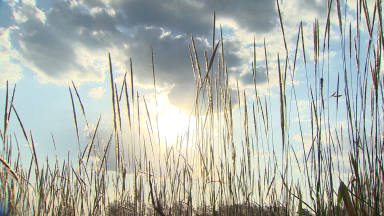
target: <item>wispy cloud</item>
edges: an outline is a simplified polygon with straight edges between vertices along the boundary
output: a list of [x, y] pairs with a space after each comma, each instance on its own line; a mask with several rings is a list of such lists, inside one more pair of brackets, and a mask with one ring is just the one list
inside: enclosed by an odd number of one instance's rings
[[92, 88], [89, 92], [88, 94], [90, 98], [91, 97], [94, 100], [98, 100], [102, 98], [104, 94], [105, 90], [106, 91], [104, 87], [100, 86], [101, 87]]

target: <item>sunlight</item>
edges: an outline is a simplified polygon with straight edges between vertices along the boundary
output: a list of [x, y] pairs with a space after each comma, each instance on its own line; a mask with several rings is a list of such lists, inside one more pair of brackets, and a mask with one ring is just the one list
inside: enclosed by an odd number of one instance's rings
[[180, 109], [168, 103], [162, 105], [164, 108], [160, 114], [159, 112], [159, 127], [160, 137], [162, 140], [166, 139], [168, 143], [174, 144], [177, 140], [177, 136], [184, 136], [188, 131], [188, 126], [190, 130], [194, 127], [194, 118], [187, 115]]
[[[156, 106], [154, 94], [149, 94], [146, 98], [148, 107], [151, 111], [152, 115], [157, 112], [158, 116], [158, 128], [160, 136], [161, 142], [167, 141], [168, 144], [173, 144], [177, 141], [177, 137], [183, 136], [187, 133], [188, 129], [191, 131], [195, 126], [196, 122], [195, 118], [188, 115], [184, 113], [184, 111], [175, 106], [170, 103], [168, 96], [168, 92], [164, 92], [157, 94], [157, 106]], [[155, 125], [152, 126], [156, 127]]]

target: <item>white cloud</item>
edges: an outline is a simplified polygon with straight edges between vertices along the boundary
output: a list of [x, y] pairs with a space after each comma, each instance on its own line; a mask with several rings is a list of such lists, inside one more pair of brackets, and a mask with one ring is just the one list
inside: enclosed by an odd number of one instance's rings
[[305, 100], [297, 100], [297, 106], [299, 113], [301, 113], [305, 111], [310, 111], [311, 107], [311, 105], [309, 101]]
[[104, 87], [100, 86], [101, 87], [92, 88], [89, 92], [88, 94], [90, 98], [91, 97], [94, 100], [98, 100], [102, 98], [104, 94], [105, 90], [106, 91]]
[[293, 139], [296, 141], [300, 143], [304, 142], [304, 147], [306, 151], [307, 155], [308, 154], [308, 150], [309, 151], [312, 144], [312, 135], [308, 133], [302, 133], [304, 134], [299, 133], [295, 135], [294, 134]]
[[11, 27], [6, 29], [0, 28], [0, 88], [4, 88], [5, 86], [6, 81], [8, 80], [10, 84], [15, 83], [20, 79], [23, 77], [21, 64], [18, 64], [20, 56], [19, 55], [17, 51], [13, 48], [11, 43], [10, 40], [10, 31], [15, 28]]
[[311, 117], [308, 115], [300, 115], [300, 119], [297, 117], [295, 117], [293, 121], [299, 122], [298, 121], [300, 120], [302, 122], [307, 122], [311, 121]]
[[14, 18], [17, 23], [22, 23], [27, 21], [32, 18], [35, 18], [39, 20], [44, 23], [45, 23], [46, 19], [45, 13], [43, 11], [36, 7], [36, 2], [33, 0], [30, 0], [26, 1], [22, 1], [22, 3], [20, 5], [16, 4], [14, 8], [13, 15]]
[[[153, 85], [150, 47], [153, 46], [156, 78], [156, 85], [160, 88], [171, 85], [175, 86], [168, 95], [171, 104], [186, 111], [185, 107], [191, 107], [195, 94], [195, 83], [188, 49], [189, 35], [193, 33], [202, 72], [205, 73], [204, 48], [208, 51], [209, 59], [212, 46], [211, 38], [213, 9], [216, 9], [216, 27], [222, 26], [224, 30], [224, 51], [229, 73], [231, 88], [235, 87], [233, 80], [236, 75], [241, 75], [244, 81], [248, 81], [252, 78], [250, 64], [253, 60], [253, 40], [256, 39], [256, 46], [257, 67], [264, 66], [265, 55], [263, 44], [265, 39], [267, 48], [269, 79], [269, 87], [278, 85], [277, 59], [278, 53], [282, 64], [286, 54], [275, 1], [258, 1], [257, 3], [245, 1], [238, 3], [230, 1], [215, 2], [197, 1], [192, 2], [171, 0], [155, 2], [151, 5], [142, 0], [122, 1], [85, 0], [79, 1], [59, 1], [45, 14], [31, 1], [27, 4], [14, 3], [13, 9], [18, 28], [13, 39], [19, 43], [20, 47], [19, 53], [24, 65], [34, 71], [38, 80], [44, 83], [68, 84], [74, 79], [78, 84], [105, 80], [105, 73], [108, 69], [107, 53], [111, 52], [114, 65], [118, 65], [114, 72], [123, 73], [130, 68], [129, 61], [132, 57], [135, 85], [140, 86]], [[280, 7], [283, 18], [285, 34], [290, 57], [293, 58], [292, 53], [296, 47], [296, 39], [300, 21], [304, 20], [303, 27], [308, 55], [313, 47], [313, 22], [318, 16], [321, 30], [323, 30], [326, 22], [327, 8], [326, 2], [311, 0], [297, 0], [295, 1], [282, 1]], [[257, 73], [259, 94], [268, 94], [265, 72], [263, 68]], [[239, 82], [240, 91], [245, 88], [252, 89], [252, 82], [244, 83]], [[333, 9], [331, 17], [332, 24], [337, 23], [337, 15]], [[217, 72], [217, 64], [215, 60], [213, 70]], [[334, 30], [331, 36], [338, 35], [338, 31]], [[348, 14], [348, 21], [353, 18]], [[185, 100], [191, 96], [191, 101]], [[312, 54], [306, 58], [311, 59]], [[331, 55], [336, 54], [331, 50]]]
[[259, 150], [253, 154], [253, 157], [268, 157], [270, 154], [268, 150], [264, 149], [261, 149]]

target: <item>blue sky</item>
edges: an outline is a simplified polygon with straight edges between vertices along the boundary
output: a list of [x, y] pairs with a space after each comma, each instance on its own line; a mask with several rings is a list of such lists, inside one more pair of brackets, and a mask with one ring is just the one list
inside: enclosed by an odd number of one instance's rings
[[[108, 60], [108, 53], [111, 53], [115, 80], [120, 90], [125, 71], [130, 71], [130, 58], [132, 58], [135, 89], [140, 94], [140, 99], [145, 98], [150, 111], [156, 110], [155, 106], [151, 59], [151, 46], [153, 47], [155, 68], [159, 119], [159, 124], [163, 133], [162, 139], [175, 140], [178, 131], [186, 128], [193, 107], [196, 85], [189, 55], [188, 44], [193, 33], [200, 60], [204, 59], [203, 51], [205, 47], [210, 55], [212, 48], [212, 16], [216, 8], [216, 35], [218, 35], [220, 23], [223, 28], [225, 58], [228, 65], [229, 83], [233, 91], [233, 97], [236, 101], [237, 78], [240, 91], [246, 91], [250, 105], [254, 102], [254, 88], [252, 79], [253, 43], [254, 37], [257, 45], [257, 83], [259, 94], [263, 96], [271, 96], [274, 133], [274, 142], [279, 143], [281, 138], [279, 126], [278, 83], [278, 74], [277, 57], [279, 53], [281, 59], [285, 59], [285, 50], [275, 1], [266, 0], [248, 1], [203, 1], [171, 0], [165, 1], [81, 0], [75, 1], [53, 0], [35, 0], [21, 1], [1, 0], [0, 8], [0, 101], [5, 101], [5, 84], [7, 79], [11, 90], [17, 84], [14, 105], [26, 129], [31, 129], [37, 147], [36, 151], [40, 158], [53, 157], [54, 151], [52, 140], [52, 134], [55, 139], [59, 160], [66, 159], [70, 150], [70, 157], [75, 158], [78, 148], [68, 85], [72, 88], [78, 118], [81, 143], [80, 147], [84, 148], [88, 139], [85, 124], [72, 85], [73, 80], [80, 95], [91, 129], [95, 129], [100, 113], [102, 117], [99, 132], [100, 139], [108, 140], [113, 128], [113, 120]], [[291, 63], [293, 66], [293, 58], [300, 21], [303, 21], [303, 25], [308, 64], [308, 79], [312, 86], [315, 80], [313, 65], [313, 22], [318, 18], [322, 45], [327, 13], [327, 2], [314, 0], [283, 0], [280, 4]], [[337, 15], [334, 4], [331, 17], [330, 75], [324, 78], [330, 82], [329, 97], [336, 90], [337, 73], [342, 73], [341, 50]], [[294, 81], [304, 127], [308, 129], [310, 124], [304, 120], [309, 118], [308, 90], [302, 54], [299, 54]], [[14, 114], [9, 129], [17, 135], [24, 163], [29, 164], [31, 154]], [[297, 137], [299, 130], [295, 124], [296, 108], [292, 102], [290, 139], [299, 153], [301, 146], [300, 141]], [[351, 23], [352, 32], [356, 32], [355, 1], [348, 1], [345, 20], [347, 24]], [[263, 42], [267, 47], [269, 77], [271, 93], [268, 89]], [[338, 126], [347, 120], [344, 115], [338, 114]], [[362, 41], [368, 40], [365, 26], [362, 30]], [[329, 107], [335, 107], [335, 99], [329, 98]], [[368, 5], [372, 12], [374, 1], [368, 0]], [[237, 131], [236, 136], [241, 143], [241, 131]], [[265, 147], [262, 152], [271, 155]], [[128, 128], [127, 117], [123, 124]], [[343, 16], [346, 5], [342, 3]], [[287, 95], [291, 98], [291, 92], [287, 89]], [[292, 86], [288, 80], [288, 89]], [[333, 118], [337, 113], [331, 113]]]

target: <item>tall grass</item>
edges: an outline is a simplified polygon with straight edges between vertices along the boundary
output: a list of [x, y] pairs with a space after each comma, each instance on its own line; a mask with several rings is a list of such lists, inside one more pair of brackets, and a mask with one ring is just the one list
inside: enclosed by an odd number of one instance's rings
[[[74, 82], [69, 88], [77, 139], [79, 143], [78, 161], [66, 161], [62, 164], [50, 164], [37, 157], [32, 132], [27, 133], [13, 103], [16, 86], [10, 99], [7, 85], [3, 128], [0, 132], [3, 145], [0, 157], [2, 166], [0, 174], [1, 183], [0, 200], [4, 200], [8, 215], [231, 215], [382, 215], [384, 207], [383, 191], [383, 76], [381, 70], [381, 55], [384, 41], [382, 23], [381, 1], [376, 0], [373, 14], [369, 14], [366, 0], [357, 1], [357, 10], [356, 36], [351, 32], [351, 25], [342, 14], [340, 0], [328, 3], [327, 25], [322, 33], [317, 20], [313, 23], [313, 66], [307, 56], [302, 22], [298, 29], [296, 48], [291, 52], [287, 44], [279, 4], [276, 0], [285, 50], [285, 59], [277, 59], [279, 115], [275, 113], [273, 87], [267, 55], [267, 47], [264, 41], [265, 64], [269, 96], [261, 94], [256, 79], [256, 43], [254, 43], [254, 58], [252, 65], [254, 88], [253, 95], [247, 95], [245, 90], [231, 88], [224, 52], [225, 42], [221, 36], [218, 41], [215, 37], [215, 16], [213, 17], [212, 52], [204, 51], [204, 57], [198, 56], [193, 37], [189, 46], [192, 68], [196, 83], [196, 99], [191, 115], [196, 121], [185, 134], [179, 134], [175, 144], [166, 146], [159, 133], [158, 116], [151, 114], [145, 99], [134, 90], [132, 59], [130, 65], [130, 73], [126, 73], [121, 84], [115, 82], [111, 54], [109, 57], [113, 122], [113, 130], [108, 140], [100, 142], [97, 137], [101, 115], [86, 147], [80, 148], [78, 120], [81, 115], [88, 126], [84, 107]], [[332, 74], [329, 57], [332, 7], [336, 9], [338, 17], [342, 56], [341, 60], [343, 71], [337, 75], [337, 80], [331, 80]], [[20, 153], [16, 159], [11, 158], [18, 141], [7, 130], [11, 116], [16, 118], [32, 151], [31, 161], [26, 169], [20, 162]], [[295, 79], [296, 63], [302, 58], [305, 72], [310, 120], [307, 127], [298, 108], [299, 102]], [[116, 172], [108, 172], [107, 159], [110, 151], [116, 151]], [[292, 127], [299, 128], [302, 147], [299, 151], [293, 144]], [[364, 24], [369, 31], [369, 41], [366, 50], [362, 50], [363, 42], [360, 36]], [[152, 68], [156, 102], [156, 76], [152, 50]], [[126, 115], [130, 127], [126, 130], [122, 123]], [[344, 125], [337, 121], [342, 117], [348, 120]], [[309, 144], [306, 138], [307, 129], [311, 138]], [[262, 151], [267, 149], [270, 154], [265, 156]], [[205, 70], [201, 68], [201, 62], [205, 62]], [[75, 110], [80, 104], [81, 114]], [[341, 163], [348, 156], [348, 164]], [[291, 120], [296, 113], [298, 121]], [[309, 76], [315, 76], [313, 84]], [[279, 121], [279, 129], [273, 126]], [[122, 113], [125, 106], [128, 113]]]

